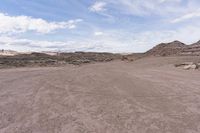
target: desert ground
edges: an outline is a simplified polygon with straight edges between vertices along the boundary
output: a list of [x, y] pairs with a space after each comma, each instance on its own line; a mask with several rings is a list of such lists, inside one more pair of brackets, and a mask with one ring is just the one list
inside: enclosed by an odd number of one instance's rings
[[198, 60], [200, 57], [149, 57], [143, 58], [133, 62], [123, 61], [117, 61], [97, 63], [87, 64], [79, 66], [69, 64], [61, 67], [40, 67], [30, 68], [26, 67], [22, 68], [0, 69], [0, 133], [200, 133], [200, 70], [186, 70], [174, 67], [175, 63], [194, 60]]

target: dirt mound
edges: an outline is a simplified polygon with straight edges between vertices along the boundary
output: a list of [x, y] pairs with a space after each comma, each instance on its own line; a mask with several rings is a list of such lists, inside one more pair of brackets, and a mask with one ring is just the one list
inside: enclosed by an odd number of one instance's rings
[[145, 53], [145, 55], [150, 56], [164, 56], [177, 55], [181, 53], [186, 46], [185, 44], [179, 41], [172, 41], [174, 42], [166, 43], [162, 43], [156, 46], [150, 50]]

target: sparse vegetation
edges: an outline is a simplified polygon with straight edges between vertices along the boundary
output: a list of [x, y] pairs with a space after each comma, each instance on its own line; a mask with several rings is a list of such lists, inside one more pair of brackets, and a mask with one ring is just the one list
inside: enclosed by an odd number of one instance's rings
[[88, 53], [80, 52], [76, 52], [74, 53], [61, 53], [57, 55], [49, 55], [42, 53], [21, 54], [14, 56], [4, 56], [0, 57], [0, 68], [17, 67], [22, 67], [41, 66], [58, 66], [66, 64], [70, 64], [79, 65], [88, 63], [99, 62], [106, 62], [118, 59], [121, 59], [122, 56], [120, 54], [102, 53], [92, 53], [86, 52]]

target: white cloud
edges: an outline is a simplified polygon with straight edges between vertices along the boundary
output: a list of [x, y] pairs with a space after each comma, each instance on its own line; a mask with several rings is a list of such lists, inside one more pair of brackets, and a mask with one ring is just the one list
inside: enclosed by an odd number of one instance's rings
[[89, 9], [90, 11], [95, 12], [101, 12], [106, 10], [105, 7], [107, 4], [104, 2], [95, 2]]
[[22, 51], [52, 51], [56, 50], [56, 51], [60, 50], [67, 51], [76, 51], [74, 50], [82, 47], [84, 46], [78, 45], [74, 45], [77, 43], [73, 41], [60, 42], [62, 41], [48, 41], [34, 40], [19, 38], [12, 37], [6, 36], [0, 36], [0, 44], [1, 48], [8, 49], [10, 49]]
[[113, 16], [107, 12], [106, 13], [107, 9], [106, 10], [107, 3], [102, 1], [97, 1], [99, 2], [95, 2], [94, 4], [89, 7], [89, 9], [90, 11], [98, 14], [107, 18], [107, 20], [111, 22], [112, 21], [114, 21], [114, 16]]
[[5, 14], [1, 13], [0, 14], [0, 33], [21, 33], [29, 31], [32, 31], [45, 34], [45, 33], [49, 33], [59, 29], [71, 29], [76, 28], [77, 23], [82, 21], [81, 19], [71, 20], [70, 20], [66, 22], [49, 22], [43, 19], [39, 18], [34, 18], [27, 16], [9, 16]]
[[181, 0], [158, 0], [158, 2], [162, 3], [169, 2], [181, 2]]
[[135, 35], [134, 36], [133, 41], [132, 39], [132, 44], [144, 45], [142, 47], [143, 50], [147, 50], [160, 43], [166, 42], [170, 42], [176, 40], [178, 40], [182, 42], [187, 44], [191, 44], [200, 40], [200, 30], [196, 27], [199, 27], [200, 25], [189, 25], [182, 28], [182, 27], [178, 29], [174, 30], [170, 30], [150, 31], [142, 32]]
[[193, 43], [199, 40], [200, 34], [200, 30], [195, 27], [200, 27], [200, 24], [192, 24], [194, 25], [190, 25], [183, 27], [185, 28], [180, 28], [176, 30], [159, 30], [139, 32], [140, 33], [129, 32], [117, 30], [109, 31], [111, 30], [104, 31], [103, 35], [99, 36], [97, 40], [96, 36], [92, 36], [88, 38], [84, 38], [75, 39], [71, 38], [71, 40], [65, 41], [51, 41], [43, 40], [45, 41], [19, 38], [12, 37], [6, 36], [0, 36], [0, 47], [5, 49], [9, 49], [25, 51], [27, 50], [30, 51], [64, 51], [68, 52], [81, 51], [106, 52], [144, 52], [149, 49], [158, 44], [164, 42], [168, 42], [176, 40], [179, 40], [183, 42], [188, 44]]
[[186, 7], [181, 7], [181, 3], [180, 5], [181, 0], [109, 0], [109, 4], [112, 4], [116, 10], [120, 11], [123, 13], [127, 14], [143, 16], [146, 15], [158, 14], [160, 15], [174, 13], [181, 13], [188, 9], [184, 8]]
[[[158, 44], [162, 42], [169, 42], [175, 40], [179, 40], [185, 43], [192, 43], [200, 39], [200, 29], [199, 31], [200, 24], [197, 22], [187, 23], [187, 25], [181, 25], [177, 27], [167, 29], [161, 29], [162, 26], [158, 26], [157, 30], [146, 28], [150, 30], [148, 31], [141, 26], [141, 31], [132, 31], [125, 29], [122, 31], [119, 29], [110, 28], [107, 30], [103, 28], [99, 27], [95, 27], [95, 24], [88, 22], [87, 29], [85, 30], [89, 31], [85, 34], [81, 34], [81, 36], [76, 38], [72, 36], [69, 41], [48, 41], [48, 36], [46, 41], [18, 38], [6, 36], [0, 36], [0, 47], [5, 49], [22, 50], [45, 51], [54, 50], [71, 51], [85, 51], [108, 52], [143, 52]], [[177, 18], [175, 22], [181, 22], [192, 18], [199, 17], [198, 12], [199, 10], [195, 12], [191, 12], [195, 10], [194, 6], [192, 6], [182, 11], [183, 7], [179, 8], [178, 3], [180, 0], [143, 0], [145, 1], [137, 0], [113, 0], [112, 4], [117, 4], [120, 11], [127, 11], [127, 13], [136, 15], [156, 13], [161, 13], [163, 14], [171, 12], [180, 12], [174, 15], [176, 16], [181, 16], [182, 14], [186, 14], [179, 18]], [[76, 27], [77, 23], [82, 21], [78, 19], [65, 22], [49, 22], [42, 19], [37, 19], [25, 16], [9, 16], [5, 14], [0, 13], [0, 33], [16, 33], [23, 32], [32, 31], [40, 33], [47, 33], [52, 32], [58, 29], [71, 29]], [[105, 8], [106, 4], [99, 4], [102, 6], [91, 7], [91, 11], [96, 13], [101, 14], [107, 13]], [[174, 6], [165, 5], [166, 3], [175, 4]], [[108, 1], [112, 1], [112, 0], [108, 0], [106, 9], [110, 6]], [[87, 34], [91, 30], [91, 37]], [[170, 17], [170, 21], [174, 14]], [[189, 10], [190, 14], [187, 14]], [[82, 30], [77, 32], [83, 32]], [[51, 39], [58, 38], [56, 37]]]
[[189, 13], [188, 13], [180, 17], [175, 19], [172, 21], [170, 22], [174, 23], [178, 23], [181, 22], [194, 18], [200, 17], [200, 9], [197, 9], [199, 10]]
[[100, 36], [103, 38], [99, 39], [93, 38], [89, 38], [78, 40], [73, 40], [64, 42], [56, 41], [42, 41], [36, 40], [24, 39], [6, 36], [1, 36], [0, 39], [0, 47], [3, 49], [8, 49], [20, 51], [59, 51], [72, 52], [77, 51], [104, 52], [121, 52], [128, 51], [130, 52], [131, 50], [128, 43], [124, 42], [118, 38], [109, 36]]
[[103, 32], [95, 32], [94, 34], [95, 36], [99, 36], [103, 35]]

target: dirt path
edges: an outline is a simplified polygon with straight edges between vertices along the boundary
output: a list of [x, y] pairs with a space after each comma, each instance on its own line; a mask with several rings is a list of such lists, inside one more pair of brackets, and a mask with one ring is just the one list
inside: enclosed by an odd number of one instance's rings
[[160, 61], [163, 59], [145, 59], [131, 63], [117, 62], [90, 64], [79, 67], [75, 66], [68, 66], [60, 68], [25, 68], [5, 70], [0, 70], [0, 133], [200, 133], [200, 71], [186, 71], [175, 68], [170, 64], [175, 61], [169, 58], [167, 62]]

